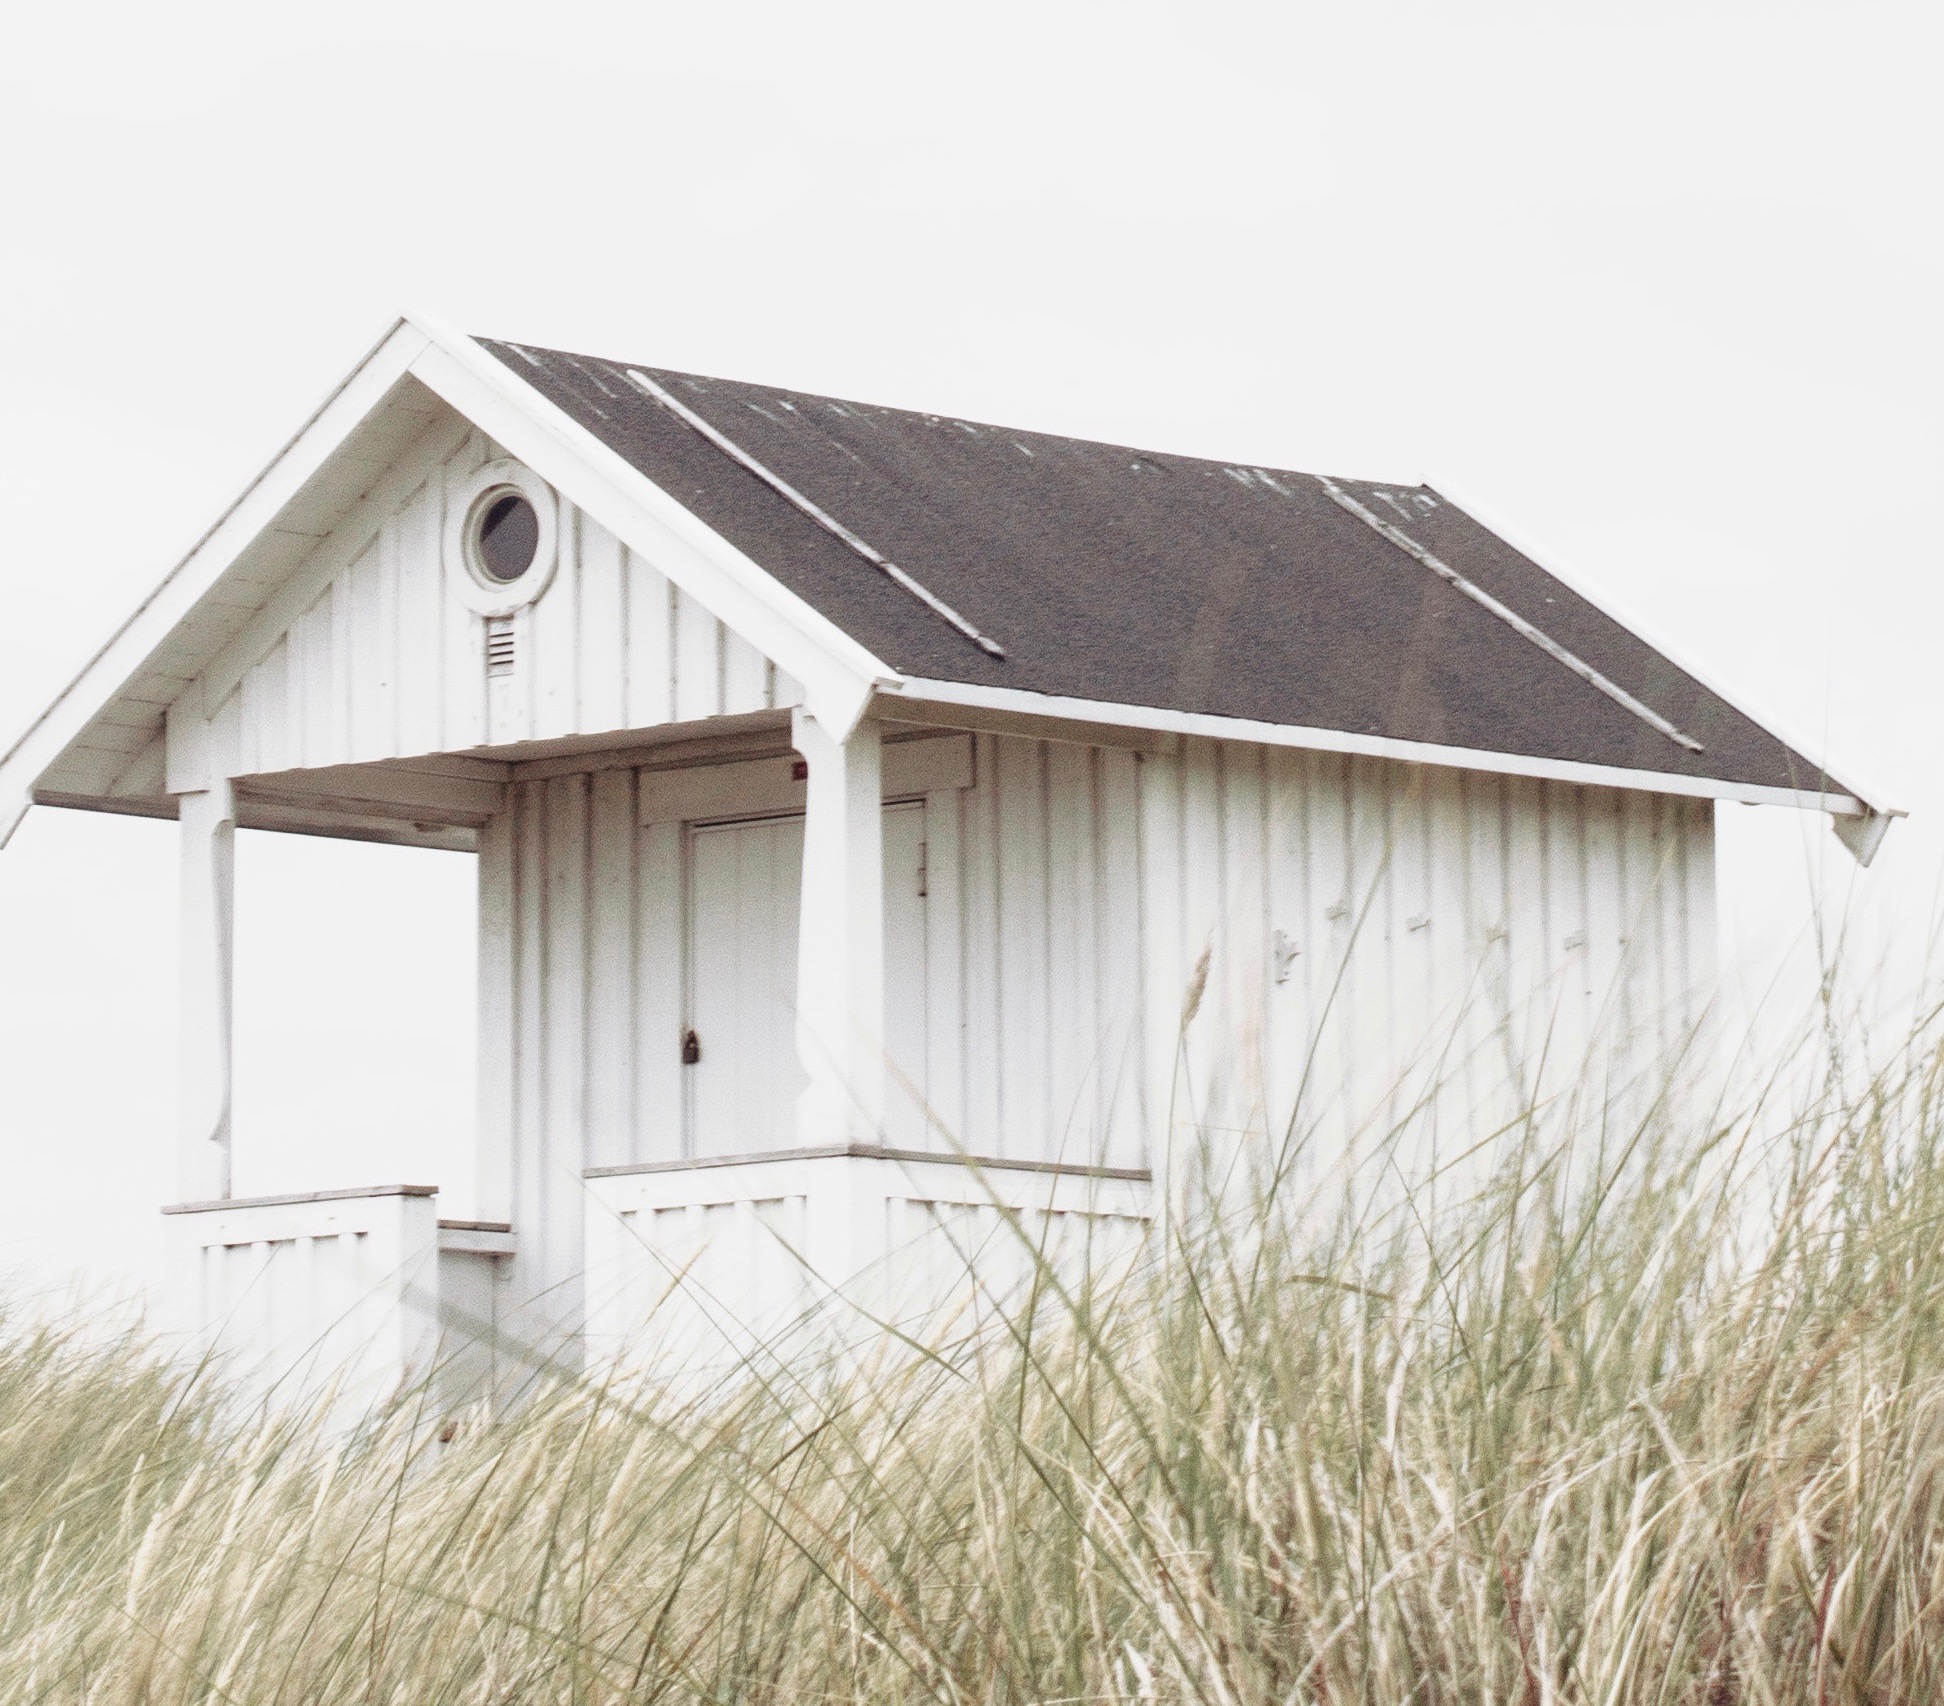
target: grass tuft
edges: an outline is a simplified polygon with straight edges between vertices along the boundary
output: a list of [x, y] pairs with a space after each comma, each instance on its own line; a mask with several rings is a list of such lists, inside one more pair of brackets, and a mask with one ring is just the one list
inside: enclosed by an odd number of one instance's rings
[[131, 1336], [109, 1342], [22, 1321], [0, 1330], [0, 1698], [174, 1706], [178, 1702], [1084, 1702], [1892, 1702], [1944, 1698], [1944, 1121], [1937, 1034], [1922, 1029], [1886, 1071], [1801, 1111], [1576, 1135], [1534, 1121], [1507, 1135], [1500, 1169], [1465, 1202], [1298, 1231], [1267, 1213], [1185, 1245], [1113, 1289], [1061, 1298], [998, 1332], [701, 1391], [557, 1382], [504, 1419], [440, 1414], [416, 1393], [350, 1437], [295, 1416], [239, 1425], [218, 1395]]

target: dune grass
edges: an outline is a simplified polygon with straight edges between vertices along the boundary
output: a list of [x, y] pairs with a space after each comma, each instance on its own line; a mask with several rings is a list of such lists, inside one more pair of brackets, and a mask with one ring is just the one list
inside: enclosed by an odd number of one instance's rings
[[1664, 1131], [1513, 1130], [1489, 1188], [1431, 1221], [1404, 1207], [1379, 1224], [1205, 1239], [1103, 1296], [1051, 1297], [1001, 1330], [865, 1361], [761, 1365], [704, 1394], [559, 1381], [504, 1418], [442, 1416], [421, 1392], [349, 1438], [291, 1418], [241, 1425], [200, 1378], [167, 1369], [143, 1345], [21, 1325], [0, 1337], [0, 1698], [18, 1702], [1200, 1701], [1217, 1702], [1891, 1702], [1944, 1698], [1944, 1121], [1936, 1032], [1921, 1029], [1890, 1069], [1785, 1121], [1771, 1110]]

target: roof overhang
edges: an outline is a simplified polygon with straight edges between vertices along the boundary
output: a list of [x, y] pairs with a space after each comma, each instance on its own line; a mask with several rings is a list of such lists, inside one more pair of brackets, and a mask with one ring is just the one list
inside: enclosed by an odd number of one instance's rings
[[1830, 782], [1786, 789], [1469, 748], [1454, 747], [1308, 726], [1289, 725], [908, 677], [881, 690], [882, 702], [898, 720], [945, 721], [981, 714], [1048, 738], [1084, 739], [1082, 731], [1106, 726], [1158, 736], [1187, 736], [1293, 748], [1664, 794], [1820, 810], [1841, 821], [1888, 820], [1889, 815]]
[[1812, 762], [1813, 785], [1800, 790], [1739, 790], [1714, 796], [1754, 804], [1782, 803], [1828, 812], [1837, 837], [1864, 868], [1872, 862], [1892, 822], [1909, 814], [1888, 792], [1854, 773], [1854, 767], [1846, 761], [1840, 774], [1828, 764], [1820, 742], [1812, 741], [1769, 710], [1757, 708], [1619, 602], [1574, 573], [1561, 558], [1470, 493], [1443, 479], [1426, 482], [1557, 580], [1631, 632], [1691, 678]]

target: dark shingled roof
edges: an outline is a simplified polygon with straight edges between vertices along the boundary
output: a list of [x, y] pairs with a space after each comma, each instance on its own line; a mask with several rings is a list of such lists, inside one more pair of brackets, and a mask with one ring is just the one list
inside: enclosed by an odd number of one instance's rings
[[626, 379], [627, 363], [485, 340], [487, 350], [780, 581], [895, 669], [908, 675], [1777, 788], [1816, 787], [1817, 768], [1433, 490], [1339, 480], [1345, 491], [1703, 746], [1689, 753], [1334, 501], [1314, 476], [1132, 449], [638, 366], [700, 416], [1005, 647], [995, 660]]

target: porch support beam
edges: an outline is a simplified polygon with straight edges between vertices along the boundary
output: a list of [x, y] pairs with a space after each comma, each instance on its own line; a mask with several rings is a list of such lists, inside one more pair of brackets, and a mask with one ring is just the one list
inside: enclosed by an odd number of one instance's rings
[[793, 744], [808, 766], [796, 1000], [796, 1042], [808, 1083], [799, 1100], [796, 1140], [803, 1145], [879, 1141], [883, 1120], [885, 1080], [882, 757], [880, 724], [867, 715], [841, 738], [801, 707], [793, 714]]
[[216, 777], [204, 789], [179, 795], [180, 855], [180, 1012], [178, 1197], [198, 1203], [229, 1197], [231, 1188], [232, 1004], [233, 983], [235, 798], [230, 780]]

